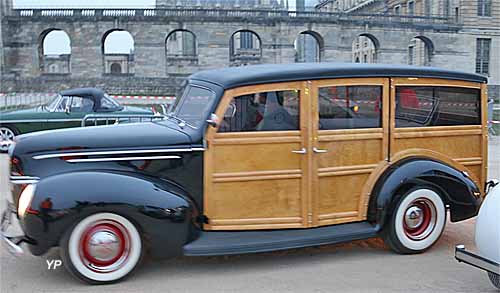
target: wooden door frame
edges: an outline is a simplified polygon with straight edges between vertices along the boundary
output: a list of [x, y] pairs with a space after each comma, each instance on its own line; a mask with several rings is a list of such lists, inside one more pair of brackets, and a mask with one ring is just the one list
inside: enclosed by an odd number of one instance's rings
[[[287, 82], [271, 83], [247, 86], [226, 90], [217, 107], [215, 113], [221, 119], [234, 97], [249, 94], [264, 92], [286, 90], [299, 90], [300, 95], [299, 98], [299, 130], [283, 131], [275, 131], [224, 133], [217, 132], [220, 125], [213, 127], [208, 127], [206, 133], [206, 150], [204, 156], [204, 191], [203, 210], [206, 212], [208, 208], [208, 200], [207, 196], [212, 193], [212, 183], [219, 178], [214, 178], [213, 167], [213, 153], [212, 151], [215, 139], [219, 138], [228, 139], [233, 143], [251, 144], [253, 139], [258, 137], [269, 142], [299, 142], [307, 151], [305, 155], [296, 154], [299, 156], [303, 156], [301, 164], [302, 173], [301, 190], [301, 203], [302, 207], [301, 216], [302, 217], [301, 226], [305, 228], [309, 226], [308, 220], [310, 212], [309, 198], [310, 196], [310, 165], [310, 125], [309, 127], [310, 115], [309, 109], [310, 105], [310, 94], [306, 81], [296, 81], [294, 82]], [[293, 224], [283, 224], [279, 227], [270, 223], [264, 223], [241, 228], [241, 230], [252, 229], [301, 228]], [[279, 178], [280, 174], [269, 171], [262, 175], [260, 171], [258, 177], [267, 177], [260, 179]], [[238, 175], [241, 176], [254, 176], [251, 171]], [[229, 230], [240, 230], [235, 225], [226, 227]], [[301, 135], [298, 141], [292, 135]], [[211, 229], [215, 229], [208, 224], [204, 228]]]
[[[381, 155], [382, 161], [375, 165], [366, 166], [373, 169], [368, 179], [364, 184], [358, 205], [358, 211], [357, 215], [346, 215], [353, 221], [362, 221], [367, 219], [367, 213], [370, 196], [374, 179], [378, 178], [382, 168], [389, 159], [389, 148], [390, 110], [389, 108], [390, 82], [389, 78], [381, 77], [371, 77], [365, 78], [361, 77], [359, 78], [342, 78], [319, 80], [312, 81], [311, 88], [311, 126], [312, 144], [311, 148], [318, 145], [319, 139], [319, 107], [318, 102], [319, 88], [331, 86], [382, 86], [382, 95], [380, 105], [382, 107], [381, 116], [382, 128], [364, 128], [354, 129], [322, 130], [326, 135], [333, 136], [343, 135], [343, 140], [355, 140], [360, 137], [365, 138], [382, 138], [382, 151]], [[315, 188], [311, 193], [313, 212], [314, 216], [319, 214], [319, 178], [317, 170], [317, 160], [311, 159], [311, 188]], [[341, 173], [356, 172], [353, 170], [341, 170], [343, 166], [339, 166], [338, 170], [334, 171]], [[314, 217], [313, 225], [318, 227], [319, 223], [318, 217]], [[335, 219], [330, 222], [335, 225]]]

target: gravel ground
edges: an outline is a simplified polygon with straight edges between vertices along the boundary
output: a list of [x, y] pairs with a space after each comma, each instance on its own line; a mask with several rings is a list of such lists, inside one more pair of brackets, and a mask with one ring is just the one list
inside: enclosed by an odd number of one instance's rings
[[[46, 260], [60, 259], [56, 248], [44, 257], [34, 257], [29, 254], [16, 259], [5, 251], [4, 247], [0, 248], [0, 292], [116, 292], [335, 292], [496, 292], [489, 282], [486, 273], [466, 265], [457, 263], [454, 259], [454, 244], [462, 243], [473, 250], [474, 219], [459, 223], [448, 223], [444, 233], [440, 240], [426, 253], [418, 255], [397, 255], [392, 252], [377, 238], [364, 241], [358, 241], [346, 244], [298, 249], [280, 252], [222, 257], [183, 257], [167, 260], [147, 261], [136, 273], [126, 280], [118, 284], [102, 286], [87, 286], [74, 279], [62, 268], [48, 271]], [[500, 178], [500, 137], [491, 140], [489, 169], [490, 177]], [[0, 182], [1, 195], [5, 197], [7, 182]], [[0, 167], [5, 173], [6, 161], [4, 155], [0, 159]]]

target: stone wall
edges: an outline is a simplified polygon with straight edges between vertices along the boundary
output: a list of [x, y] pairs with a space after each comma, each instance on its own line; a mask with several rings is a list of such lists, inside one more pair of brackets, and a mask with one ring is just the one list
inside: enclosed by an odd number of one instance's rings
[[[92, 86], [101, 87], [113, 94], [148, 95], [172, 95], [184, 77], [199, 70], [236, 65], [230, 59], [230, 37], [239, 30], [249, 30], [255, 33], [261, 41], [262, 54], [261, 63], [295, 63], [294, 41], [300, 33], [307, 32], [316, 35], [321, 47], [321, 62], [352, 62], [352, 44], [361, 34], [370, 36], [378, 45], [376, 49], [377, 63], [408, 64], [408, 46], [414, 37], [421, 36], [431, 41], [434, 49], [431, 58], [431, 66], [475, 72], [475, 35], [463, 32], [460, 24], [447, 22], [441, 19], [399, 19], [388, 16], [353, 16], [337, 14], [302, 12], [302, 14], [269, 10], [244, 12], [219, 10], [157, 10], [130, 10], [118, 12], [114, 16], [105, 10], [49, 10], [45, 12], [36, 10], [13, 10], [11, 14], [3, 17], [1, 27], [4, 58], [0, 92], [58, 91], [62, 89], [81, 86]], [[135, 45], [134, 51], [133, 74], [115, 76], [105, 73], [102, 48], [104, 36], [114, 30], [126, 30], [133, 36]], [[44, 35], [51, 29], [65, 30], [71, 40], [71, 74], [45, 75], [40, 69], [40, 47]], [[177, 29], [190, 30], [196, 37], [197, 55], [195, 59], [185, 60], [167, 60], [165, 41], [168, 34]], [[500, 74], [495, 73], [490, 80], [491, 85], [500, 85]], [[493, 44], [498, 47], [499, 37]]]

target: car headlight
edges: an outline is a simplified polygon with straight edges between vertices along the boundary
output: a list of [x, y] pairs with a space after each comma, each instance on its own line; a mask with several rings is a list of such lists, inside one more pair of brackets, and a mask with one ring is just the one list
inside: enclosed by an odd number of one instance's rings
[[30, 184], [25, 187], [20, 196], [19, 201], [18, 210], [18, 214], [20, 217], [24, 217], [26, 211], [30, 205], [33, 198], [36, 186], [35, 184]]

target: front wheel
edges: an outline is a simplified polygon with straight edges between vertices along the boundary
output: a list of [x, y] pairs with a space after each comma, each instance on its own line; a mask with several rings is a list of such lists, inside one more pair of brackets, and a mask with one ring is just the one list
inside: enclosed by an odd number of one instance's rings
[[427, 187], [422, 186], [410, 190], [401, 197], [391, 217], [384, 230], [384, 241], [395, 251], [399, 253], [406, 254], [420, 253], [428, 249], [438, 240], [444, 229], [446, 220], [446, 210], [443, 201], [437, 192]]
[[76, 277], [86, 282], [93, 284], [102, 284], [115, 282], [127, 276], [137, 265], [141, 260], [143, 248], [141, 238], [137, 229], [130, 221], [119, 215], [112, 213], [99, 213], [88, 216], [79, 222], [71, 229], [64, 236], [61, 243], [61, 254], [63, 262], [67, 269]]
[[500, 289], [500, 275], [494, 273], [488, 272], [488, 276], [490, 280], [494, 287], [497, 287], [495, 288]]

